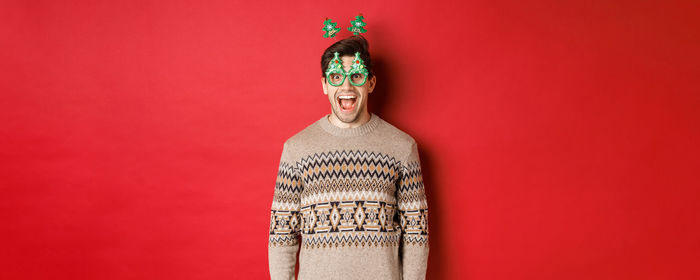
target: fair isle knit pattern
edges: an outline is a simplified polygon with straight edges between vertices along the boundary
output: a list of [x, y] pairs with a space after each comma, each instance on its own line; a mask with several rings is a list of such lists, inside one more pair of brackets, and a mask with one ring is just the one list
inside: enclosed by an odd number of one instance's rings
[[299, 251], [299, 280], [328, 279], [425, 279], [429, 247], [428, 238], [428, 209], [416, 141], [411, 137], [371, 112], [370, 121], [356, 128], [340, 128], [332, 125], [326, 115], [285, 141], [278, 169], [271, 209], [268, 250], [270, 275], [272, 279], [294, 279], [297, 255]]

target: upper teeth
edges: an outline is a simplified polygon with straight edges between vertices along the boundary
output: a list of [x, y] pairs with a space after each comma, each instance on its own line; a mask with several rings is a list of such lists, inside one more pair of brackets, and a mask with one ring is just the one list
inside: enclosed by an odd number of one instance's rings
[[353, 99], [356, 97], [352, 96], [341, 96], [338, 98], [343, 99]]

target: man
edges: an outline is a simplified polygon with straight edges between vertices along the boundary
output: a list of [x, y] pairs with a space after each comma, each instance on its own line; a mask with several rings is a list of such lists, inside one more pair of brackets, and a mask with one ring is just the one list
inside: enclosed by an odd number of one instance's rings
[[322, 117], [285, 141], [281, 156], [271, 209], [268, 254], [271, 279], [294, 279], [297, 255], [299, 251], [299, 280], [328, 279], [425, 279], [429, 247], [428, 238], [428, 208], [422, 178], [417, 145], [413, 138], [372, 113], [368, 112], [367, 103], [377, 81], [372, 71], [367, 40], [360, 36], [353, 36], [336, 42], [326, 49], [322, 56], [322, 88], [331, 105], [331, 113]]

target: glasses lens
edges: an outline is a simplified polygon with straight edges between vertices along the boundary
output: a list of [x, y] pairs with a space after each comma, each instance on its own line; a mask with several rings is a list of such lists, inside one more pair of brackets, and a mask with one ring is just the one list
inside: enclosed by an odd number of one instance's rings
[[365, 74], [361, 73], [354, 73], [350, 76], [352, 84], [356, 86], [362, 86], [366, 81], [367, 77]]
[[339, 73], [330, 73], [327, 75], [327, 79], [330, 84], [334, 86], [339, 86], [343, 83], [344, 79], [345, 76], [343, 74]]

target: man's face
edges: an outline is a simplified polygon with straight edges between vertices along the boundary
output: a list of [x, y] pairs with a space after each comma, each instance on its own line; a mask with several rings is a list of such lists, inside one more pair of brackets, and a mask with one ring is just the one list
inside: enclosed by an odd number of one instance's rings
[[[358, 121], [363, 114], [369, 114], [367, 110], [367, 102], [369, 94], [374, 90], [376, 78], [372, 75], [363, 86], [355, 86], [350, 83], [350, 77], [347, 77], [342, 84], [336, 87], [328, 83], [325, 77], [321, 78], [324, 93], [328, 98], [331, 104], [333, 114], [341, 121], [347, 123], [352, 123]], [[346, 55], [341, 57], [343, 66], [345, 71], [349, 71], [354, 60], [354, 56]], [[353, 97], [348, 99], [340, 97]]]

